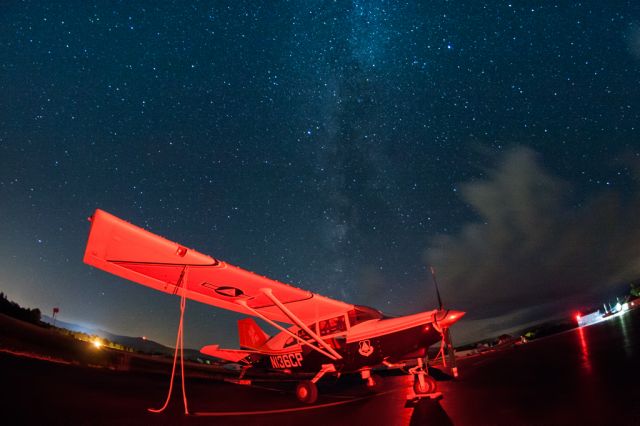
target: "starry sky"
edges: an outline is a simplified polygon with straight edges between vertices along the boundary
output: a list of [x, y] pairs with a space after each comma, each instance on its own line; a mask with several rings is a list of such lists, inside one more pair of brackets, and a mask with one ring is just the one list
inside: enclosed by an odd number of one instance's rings
[[[408, 314], [437, 306], [428, 264], [435, 266], [446, 306], [469, 312], [453, 333], [461, 341], [475, 340], [513, 327], [599, 303], [640, 275], [640, 84], [640, 3], [632, 1], [532, 2], [440, 1], [293, 1], [284, 2], [58, 1], [4, 1], [0, 18], [0, 289], [18, 303], [47, 312], [59, 305], [61, 319], [172, 345], [178, 322], [178, 299], [114, 277], [81, 263], [92, 212], [98, 207], [165, 237], [243, 268], [347, 302], [374, 306], [392, 315]], [[235, 314], [192, 302], [187, 307], [185, 342], [190, 348], [212, 343], [236, 345]]]

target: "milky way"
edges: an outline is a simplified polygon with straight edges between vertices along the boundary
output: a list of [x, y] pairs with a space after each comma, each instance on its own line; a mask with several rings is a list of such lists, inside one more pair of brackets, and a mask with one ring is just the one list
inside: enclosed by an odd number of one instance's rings
[[[391, 314], [407, 314], [436, 305], [428, 264], [436, 266], [448, 305], [470, 311], [460, 333], [468, 338], [587, 304], [638, 274], [638, 224], [630, 210], [637, 210], [640, 112], [640, 5], [636, 2], [544, 2], [542, 6], [512, 2], [402, 2], [386, 1], [253, 3], [239, 2], [66, 2], [29, 1], [4, 3], [0, 29], [0, 287], [12, 300], [47, 312], [59, 305], [60, 318], [171, 343], [177, 324], [177, 300], [85, 266], [81, 261], [89, 225], [85, 219], [98, 207], [166, 237], [252, 271], [350, 302], [371, 305]], [[187, 307], [186, 345], [235, 344], [234, 315], [193, 303]]]

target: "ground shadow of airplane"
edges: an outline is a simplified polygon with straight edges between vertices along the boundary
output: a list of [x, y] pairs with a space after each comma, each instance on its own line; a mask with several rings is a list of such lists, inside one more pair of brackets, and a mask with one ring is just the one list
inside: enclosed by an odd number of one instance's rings
[[441, 406], [439, 401], [424, 398], [417, 401], [413, 406], [413, 412], [410, 419], [410, 426], [424, 425], [437, 426], [450, 426], [454, 424], [445, 411]]

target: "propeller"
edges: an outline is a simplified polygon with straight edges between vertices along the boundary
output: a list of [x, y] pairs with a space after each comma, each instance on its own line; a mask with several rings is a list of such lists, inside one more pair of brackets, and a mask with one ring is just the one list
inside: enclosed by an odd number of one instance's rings
[[[440, 351], [437, 357], [442, 356], [443, 368], [448, 371], [451, 376], [458, 377], [458, 373], [454, 348], [449, 327], [443, 326], [441, 330], [442, 338]], [[446, 318], [447, 313], [444, 309], [437, 282], [435, 268], [430, 265], [430, 270], [435, 287], [438, 301], [438, 312], [436, 315], [436, 320], [439, 317], [443, 319]]]

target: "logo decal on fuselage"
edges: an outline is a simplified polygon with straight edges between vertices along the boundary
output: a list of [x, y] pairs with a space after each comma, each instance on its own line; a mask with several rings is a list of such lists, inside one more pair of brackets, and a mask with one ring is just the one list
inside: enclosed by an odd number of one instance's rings
[[358, 352], [363, 356], [367, 357], [371, 355], [374, 351], [374, 347], [370, 344], [370, 340], [364, 340], [359, 342], [359, 348]]
[[301, 367], [303, 359], [302, 353], [299, 352], [295, 353], [289, 353], [281, 355], [274, 355], [270, 356], [272, 368], [284, 368]]

